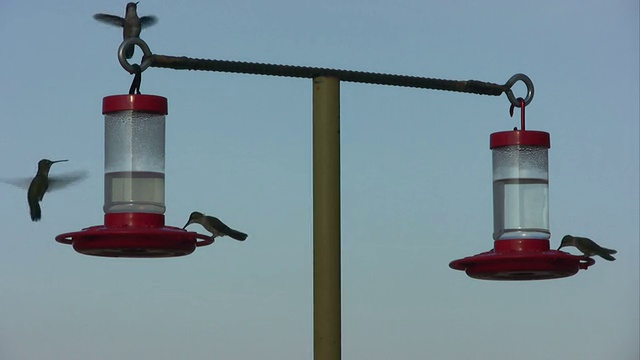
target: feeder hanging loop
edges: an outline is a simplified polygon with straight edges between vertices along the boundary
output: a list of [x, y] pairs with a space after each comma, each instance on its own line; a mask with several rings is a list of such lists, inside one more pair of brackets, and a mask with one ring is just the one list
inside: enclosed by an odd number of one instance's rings
[[512, 76], [507, 82], [504, 86], [504, 91], [508, 98], [512, 106], [518, 107], [522, 106], [521, 102], [516, 98], [511, 89], [514, 84], [518, 81], [523, 81], [527, 88], [527, 94], [524, 100], [524, 105], [529, 105], [532, 100], [534, 96], [534, 88], [533, 84], [531, 80], [526, 74], [519, 73]]
[[142, 61], [140, 67], [140, 72], [144, 71], [149, 67], [151, 63], [150, 58], [152, 54], [148, 45], [141, 39], [137, 37], [133, 37], [125, 40], [121, 43], [118, 49], [118, 58], [119, 62], [124, 69], [131, 74], [136, 74], [136, 69], [133, 65], [129, 63], [125, 55], [125, 49], [129, 47], [134, 45], [138, 45], [141, 49], [143, 53]]

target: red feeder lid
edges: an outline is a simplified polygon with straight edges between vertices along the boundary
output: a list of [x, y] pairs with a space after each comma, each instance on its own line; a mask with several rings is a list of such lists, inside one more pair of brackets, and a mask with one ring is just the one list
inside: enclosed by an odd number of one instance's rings
[[149, 258], [183, 256], [192, 253], [196, 247], [211, 245], [213, 241], [212, 237], [170, 226], [164, 226], [164, 215], [143, 213], [114, 213], [105, 215], [105, 225], [89, 227], [81, 231], [62, 234], [55, 237], [56, 241], [65, 244], [71, 244], [77, 252], [87, 255], [110, 257]]
[[550, 148], [550, 134], [542, 131], [514, 130], [512, 131], [508, 131], [493, 133], [490, 136], [490, 149], [507, 146], [518, 145], [540, 146], [541, 147]]
[[572, 255], [565, 252], [550, 249], [548, 240], [499, 240], [494, 242], [494, 249], [480, 254], [452, 261], [449, 265], [452, 269], [463, 270], [472, 278], [488, 280], [541, 280], [568, 277], [574, 275], [581, 269], [586, 269], [595, 263], [594, 259], [588, 257]]
[[127, 110], [134, 110], [144, 112], [167, 115], [168, 111], [167, 99], [164, 97], [153, 95], [148, 95], [138, 94], [136, 95], [118, 95], [108, 96], [103, 98], [103, 114]]

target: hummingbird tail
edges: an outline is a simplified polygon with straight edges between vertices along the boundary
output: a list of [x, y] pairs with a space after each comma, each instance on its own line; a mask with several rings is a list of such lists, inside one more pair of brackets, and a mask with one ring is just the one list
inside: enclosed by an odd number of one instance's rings
[[29, 204], [30, 210], [30, 214], [32, 221], [39, 221], [41, 218], [41, 208], [38, 202], [36, 201], [35, 203], [31, 203]]
[[233, 230], [234, 229], [229, 229], [229, 231], [225, 234], [236, 240], [240, 241], [244, 241], [248, 236], [248, 235], [239, 231]]
[[614, 257], [609, 254], [603, 253], [601, 254], [599, 254], [599, 256], [606, 260], [611, 261], [617, 260]]
[[617, 251], [613, 249], [603, 248], [602, 248], [606, 253], [611, 254], [616, 254], [617, 252]]

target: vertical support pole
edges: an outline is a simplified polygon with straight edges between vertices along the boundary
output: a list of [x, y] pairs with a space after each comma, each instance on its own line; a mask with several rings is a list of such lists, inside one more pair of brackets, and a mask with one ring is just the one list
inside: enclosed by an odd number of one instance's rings
[[341, 265], [340, 238], [341, 232], [340, 211], [340, 83], [338, 78], [321, 76], [313, 79], [313, 248], [314, 360], [341, 360]]

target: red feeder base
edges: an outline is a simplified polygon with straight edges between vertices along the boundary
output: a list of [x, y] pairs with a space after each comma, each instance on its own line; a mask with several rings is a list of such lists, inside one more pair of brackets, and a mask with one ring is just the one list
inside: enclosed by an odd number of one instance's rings
[[480, 254], [452, 261], [449, 265], [452, 269], [463, 270], [472, 278], [488, 280], [541, 280], [568, 277], [574, 275], [581, 269], [586, 269], [596, 261], [588, 257], [571, 255], [565, 252], [550, 249], [548, 240], [514, 240], [498, 240], [494, 242], [494, 249]]
[[187, 231], [176, 227], [164, 226], [164, 215], [143, 213], [114, 213], [105, 215], [105, 225], [89, 227], [81, 231], [62, 234], [55, 237], [56, 241], [65, 244], [71, 244], [77, 252], [87, 255], [110, 257], [149, 258], [184, 256], [192, 253], [196, 247], [209, 245], [213, 243], [213, 239], [209, 236]]

